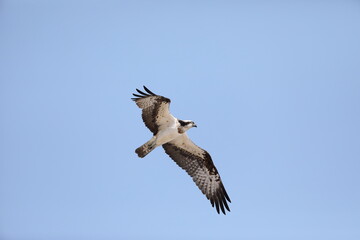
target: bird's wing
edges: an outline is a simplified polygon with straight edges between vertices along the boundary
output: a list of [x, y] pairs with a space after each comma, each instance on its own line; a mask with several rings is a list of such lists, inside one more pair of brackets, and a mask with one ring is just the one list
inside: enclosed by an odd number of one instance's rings
[[229, 212], [230, 210], [226, 201], [231, 202], [222, 182], [219, 174], [208, 152], [199, 147], [192, 142], [185, 133], [175, 139], [163, 145], [166, 153], [182, 168], [191, 176], [193, 180], [202, 192], [210, 201], [213, 207], [215, 206], [218, 213], [220, 208], [225, 215], [225, 207]]
[[142, 109], [142, 118], [145, 124], [155, 136], [159, 130], [159, 127], [167, 121], [173, 119], [173, 117], [169, 111], [170, 99], [153, 93], [149, 89], [144, 86], [144, 90], [147, 92], [142, 91], [138, 89], [135, 90], [140, 94], [132, 94], [137, 98], [132, 98], [136, 103], [138, 107]]

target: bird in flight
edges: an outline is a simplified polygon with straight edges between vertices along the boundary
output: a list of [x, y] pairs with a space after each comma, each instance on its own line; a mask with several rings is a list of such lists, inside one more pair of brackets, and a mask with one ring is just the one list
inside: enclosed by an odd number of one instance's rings
[[218, 213], [226, 214], [225, 209], [231, 212], [227, 202], [231, 202], [222, 182], [219, 174], [215, 166], [209, 153], [203, 149], [194, 144], [187, 135], [186, 131], [193, 127], [197, 127], [193, 121], [189, 120], [181, 120], [173, 116], [169, 111], [170, 99], [153, 93], [149, 89], [144, 86], [145, 92], [136, 88], [137, 94], [132, 94], [136, 97], [132, 99], [142, 111], [142, 119], [145, 124], [153, 134], [152, 138], [144, 144], [135, 150], [140, 159], [144, 157], [157, 147], [162, 146], [167, 154], [183, 169], [190, 175], [195, 183], [202, 192], [210, 201], [212, 206], [215, 206]]

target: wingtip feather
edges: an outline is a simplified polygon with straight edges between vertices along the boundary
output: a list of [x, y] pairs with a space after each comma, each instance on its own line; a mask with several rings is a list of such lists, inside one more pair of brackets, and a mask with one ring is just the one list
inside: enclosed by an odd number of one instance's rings
[[225, 189], [224, 190], [224, 195], [227, 200], [231, 203], [231, 201]]
[[143, 86], [144, 90], [150, 94], [153, 95], [157, 95], [151, 91], [145, 86]]
[[136, 89], [137, 92], [144, 95], [145, 96], [151, 96], [149, 94], [145, 93], [142, 91], [138, 89]]
[[220, 214], [220, 212], [219, 209], [220, 211], [219, 206], [219, 202], [215, 200], [215, 204], [216, 208], [218, 214]]
[[226, 201], [224, 201], [224, 205], [226, 209], [230, 212], [230, 209]]

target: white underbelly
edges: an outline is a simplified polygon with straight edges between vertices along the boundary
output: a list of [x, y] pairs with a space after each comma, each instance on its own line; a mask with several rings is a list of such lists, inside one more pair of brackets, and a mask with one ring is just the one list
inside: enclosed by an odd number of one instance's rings
[[177, 127], [172, 127], [159, 131], [158, 134], [156, 136], [156, 145], [162, 145], [174, 139], [180, 135], [180, 133], [178, 131]]

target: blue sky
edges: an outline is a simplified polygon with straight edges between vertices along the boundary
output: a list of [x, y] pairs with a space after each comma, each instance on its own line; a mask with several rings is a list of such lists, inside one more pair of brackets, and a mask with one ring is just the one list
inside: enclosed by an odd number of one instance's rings
[[[4, 1], [0, 3], [0, 238], [5, 240], [146, 239], [296, 239], [360, 239], [360, 234], [360, 66], [360, 3], [356, 1], [71, 1]], [[199, 127], [188, 132], [194, 142], [210, 152], [231, 198], [231, 212], [225, 216], [217, 214], [189, 177], [159, 148], [141, 160], [133, 151], [150, 138], [151, 134], [141, 121], [140, 111], [130, 99], [132, 91], [143, 86], [172, 99], [171, 111], [177, 118], [194, 120]]]

